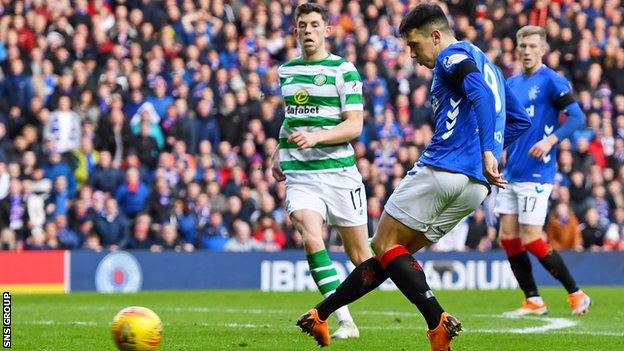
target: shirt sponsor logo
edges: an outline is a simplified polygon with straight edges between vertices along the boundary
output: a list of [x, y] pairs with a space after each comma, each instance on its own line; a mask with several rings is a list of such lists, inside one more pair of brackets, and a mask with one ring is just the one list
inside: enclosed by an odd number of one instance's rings
[[318, 106], [293, 106], [291, 105], [286, 107], [286, 114], [289, 115], [318, 115], [320, 110]]
[[308, 91], [304, 89], [301, 89], [294, 93], [294, 102], [298, 105], [304, 105], [308, 103], [310, 98]]

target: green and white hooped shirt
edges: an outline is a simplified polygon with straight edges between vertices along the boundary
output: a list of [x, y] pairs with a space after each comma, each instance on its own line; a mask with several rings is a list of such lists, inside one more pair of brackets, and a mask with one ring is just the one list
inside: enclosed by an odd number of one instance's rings
[[296, 144], [287, 142], [289, 136], [297, 131], [304, 131], [311, 132], [330, 129], [342, 122], [342, 112], [349, 111], [363, 111], [362, 82], [360, 75], [353, 64], [336, 55], [330, 54], [324, 59], [316, 61], [304, 61], [300, 56], [285, 63], [278, 70], [282, 95], [285, 103], [285, 119], [282, 125], [279, 136], [279, 154], [283, 173], [296, 172], [334, 172], [355, 166], [354, 150], [348, 142], [337, 144], [318, 144], [312, 148], [297, 150]]

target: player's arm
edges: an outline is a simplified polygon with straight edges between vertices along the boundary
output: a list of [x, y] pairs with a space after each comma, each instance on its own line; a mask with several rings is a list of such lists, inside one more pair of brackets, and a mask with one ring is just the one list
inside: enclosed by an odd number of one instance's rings
[[347, 111], [342, 113], [343, 122], [330, 129], [314, 132], [307, 132], [301, 131], [293, 133], [287, 141], [296, 143], [298, 149], [304, 149], [312, 147], [318, 144], [338, 144], [351, 141], [360, 135], [363, 127], [363, 111]]
[[498, 170], [498, 162], [493, 153], [495, 149], [495, 143], [494, 134], [496, 115], [494, 105], [495, 105], [493, 93], [486, 83], [482, 74], [472, 60], [465, 59], [455, 65], [454, 69], [450, 74], [450, 78], [454, 85], [460, 89], [464, 95], [471, 103], [476, 115], [483, 161], [484, 173], [490, 184], [502, 187], [506, 184]]
[[279, 154], [279, 145], [277, 145], [271, 157], [272, 163], [272, 174], [276, 181], [280, 182], [285, 180], [286, 178], [281, 168]]
[[532, 122], [531, 119], [526, 112], [526, 110], [515, 94], [505, 81], [506, 111], [506, 121], [504, 135], [504, 144], [503, 148], [505, 149], [512, 144], [526, 131], [530, 128]]
[[558, 76], [550, 80], [551, 90], [556, 93], [551, 97], [555, 106], [566, 114], [567, 118], [565, 123], [547, 137], [536, 143], [529, 151], [530, 155], [539, 159], [543, 159], [558, 142], [570, 136], [575, 131], [583, 127], [586, 122], [586, 118], [577, 102], [575, 101], [569, 88], [569, 83], [563, 78]]
[[[272, 174], [276, 181], [280, 182], [285, 180], [286, 178], [281, 168], [280, 162], [279, 151], [279, 143], [277, 143], [277, 145], [274, 150], [271, 156], [272, 167]], [[278, 76], [282, 67], [280, 66], [278, 69]], [[280, 89], [281, 87], [281, 83], [280, 84]], [[281, 78], [280, 81], [281, 82]]]
[[302, 149], [313, 147], [318, 144], [338, 144], [348, 142], [356, 138], [361, 134], [363, 126], [363, 108], [362, 85], [361, 78], [354, 66], [350, 63], [346, 63], [336, 78], [336, 83], [339, 94], [342, 114], [341, 115], [343, 121], [331, 129], [314, 132], [304, 132], [302, 131], [294, 133], [289, 137], [289, 142], [293, 142], [297, 144], [298, 149]]

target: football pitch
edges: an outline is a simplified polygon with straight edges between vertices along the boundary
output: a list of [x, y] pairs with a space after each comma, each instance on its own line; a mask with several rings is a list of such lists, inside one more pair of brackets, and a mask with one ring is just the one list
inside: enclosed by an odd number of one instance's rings
[[[133, 305], [145, 306], [159, 314], [164, 324], [163, 342], [158, 350], [313, 350], [319, 348], [312, 338], [300, 332], [295, 323], [297, 317], [317, 302], [321, 296], [315, 292], [292, 293], [270, 293], [254, 291], [168, 291], [117, 295], [86, 293], [74, 293], [67, 295], [12, 295], [12, 341], [14, 350], [115, 350], [109, 331], [111, 319], [122, 308]], [[439, 291], [437, 295], [443, 306], [462, 321], [464, 332], [455, 340], [453, 350], [624, 350], [624, 287], [589, 287], [584, 289], [594, 300], [590, 313], [581, 317], [572, 316], [565, 300], [565, 291], [561, 288], [542, 288], [542, 293], [549, 307], [549, 314], [543, 317], [503, 318], [501, 312], [517, 307], [521, 301], [521, 292], [517, 290], [478, 291]], [[417, 311], [400, 293], [375, 291], [352, 305], [351, 310], [362, 335], [358, 340], [334, 341], [326, 350], [429, 350], [425, 334], [426, 325]], [[332, 317], [332, 330], [337, 326]]]

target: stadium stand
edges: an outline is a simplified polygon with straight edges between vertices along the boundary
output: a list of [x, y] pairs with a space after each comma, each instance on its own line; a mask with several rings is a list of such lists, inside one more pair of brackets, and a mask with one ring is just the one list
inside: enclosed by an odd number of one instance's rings
[[[199, 249], [243, 251], [300, 248], [303, 242], [283, 209], [285, 187], [271, 177], [270, 161], [283, 117], [276, 67], [299, 54], [291, 29], [296, 1], [124, 0], [0, 0], [0, 250], [84, 249], [99, 250], [135, 249], [192, 251]], [[550, 46], [544, 62], [568, 78], [588, 119], [587, 127], [559, 146], [559, 169], [545, 234], [559, 248], [583, 250], [624, 250], [624, 9], [619, 1], [474, 0], [445, 2], [457, 35], [478, 45], [508, 76], [520, 71], [515, 46], [515, 30], [529, 23], [547, 28]], [[362, 76], [365, 107], [365, 130], [354, 144], [358, 165], [366, 185], [371, 233], [392, 190], [432, 137], [432, 110], [428, 99], [431, 71], [414, 64], [395, 30], [412, 1], [326, 1], [334, 30], [330, 50], [354, 63]], [[487, 251], [496, 246], [496, 219], [491, 215], [492, 202], [487, 203], [456, 230], [450, 249]], [[327, 241], [334, 250], [340, 250], [340, 243], [330, 230]]]

